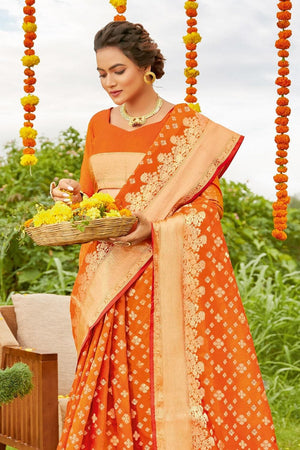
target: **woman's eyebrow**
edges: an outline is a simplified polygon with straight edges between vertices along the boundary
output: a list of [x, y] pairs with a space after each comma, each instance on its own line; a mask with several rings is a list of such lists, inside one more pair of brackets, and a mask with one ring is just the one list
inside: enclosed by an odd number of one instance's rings
[[[125, 65], [121, 63], [116, 63], [118, 64], [115, 64], [108, 69], [108, 70], [112, 70], [116, 68], [117, 67], [121, 66], [125, 66]], [[106, 70], [98, 67], [97, 66], [97, 71], [103, 70], [104, 71]]]

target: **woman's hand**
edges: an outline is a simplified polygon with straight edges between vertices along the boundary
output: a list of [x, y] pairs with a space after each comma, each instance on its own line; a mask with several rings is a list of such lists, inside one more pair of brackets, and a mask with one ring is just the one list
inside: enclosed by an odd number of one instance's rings
[[75, 180], [71, 179], [61, 179], [56, 187], [54, 183], [50, 185], [53, 201], [62, 201], [66, 203], [77, 203], [82, 200], [82, 196], [80, 192], [81, 188], [79, 183]]
[[136, 212], [132, 214], [138, 218], [138, 222], [135, 230], [127, 235], [116, 238], [111, 238], [108, 240], [117, 245], [134, 245], [139, 243], [151, 237], [151, 224], [148, 220], [143, 213]]

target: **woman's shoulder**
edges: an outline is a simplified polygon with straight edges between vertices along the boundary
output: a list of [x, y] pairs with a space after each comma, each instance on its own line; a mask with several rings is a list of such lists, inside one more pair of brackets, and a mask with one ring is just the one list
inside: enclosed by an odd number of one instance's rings
[[109, 121], [110, 109], [111, 108], [107, 109], [101, 110], [93, 115], [90, 120], [90, 124], [98, 123], [100, 122], [105, 123], [103, 122]]

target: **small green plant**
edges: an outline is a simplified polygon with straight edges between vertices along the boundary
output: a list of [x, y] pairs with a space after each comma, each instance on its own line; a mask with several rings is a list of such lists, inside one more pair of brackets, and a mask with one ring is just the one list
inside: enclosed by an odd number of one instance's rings
[[0, 371], [0, 406], [4, 404], [9, 403], [17, 397], [21, 398], [28, 394], [32, 390], [33, 386], [32, 381], [32, 374], [28, 366], [21, 362], [17, 362], [11, 367]]

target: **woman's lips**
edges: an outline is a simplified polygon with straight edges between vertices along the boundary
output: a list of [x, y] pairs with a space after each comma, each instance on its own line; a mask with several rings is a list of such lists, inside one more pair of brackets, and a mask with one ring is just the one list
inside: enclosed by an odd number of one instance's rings
[[111, 91], [110, 94], [112, 97], [115, 97], [119, 95], [122, 91], [120, 90], [116, 91]]

